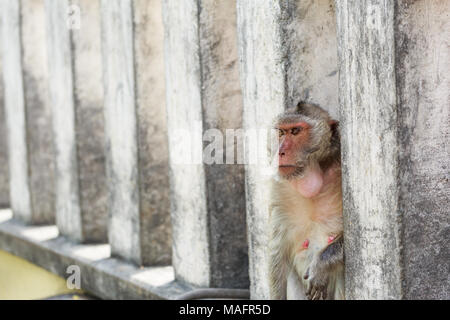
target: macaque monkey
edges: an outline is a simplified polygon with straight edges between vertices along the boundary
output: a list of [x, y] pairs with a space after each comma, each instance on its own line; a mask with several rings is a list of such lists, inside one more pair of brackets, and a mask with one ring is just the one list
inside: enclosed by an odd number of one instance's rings
[[279, 131], [278, 172], [272, 181], [271, 190], [270, 219], [271, 232], [269, 246], [269, 269], [271, 299], [344, 299], [344, 262], [340, 151], [340, 144], [338, 122], [332, 119], [326, 111], [316, 105], [300, 102], [297, 106], [287, 110], [276, 119], [276, 127]]

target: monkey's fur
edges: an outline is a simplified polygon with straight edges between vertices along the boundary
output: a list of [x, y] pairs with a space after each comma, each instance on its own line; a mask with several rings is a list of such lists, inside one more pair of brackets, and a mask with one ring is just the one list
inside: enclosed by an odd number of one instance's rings
[[[270, 222], [271, 232], [269, 246], [269, 257], [270, 293], [272, 299], [344, 299], [344, 271], [342, 206], [339, 133], [336, 121], [332, 120], [327, 112], [315, 105], [301, 102], [296, 107], [288, 109], [276, 119], [276, 128], [301, 122], [308, 124], [304, 137], [301, 144], [295, 154], [295, 171], [284, 175], [278, 174], [272, 180], [271, 191]], [[296, 183], [310, 183], [306, 179], [324, 181], [314, 197], [305, 197], [295, 188]], [[308, 177], [309, 172], [314, 172], [314, 179]]]

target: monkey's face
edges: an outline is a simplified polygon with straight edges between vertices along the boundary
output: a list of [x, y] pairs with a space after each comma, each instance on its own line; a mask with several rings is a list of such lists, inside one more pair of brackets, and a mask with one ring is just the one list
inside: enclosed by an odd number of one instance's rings
[[278, 170], [281, 177], [287, 179], [301, 175], [303, 173], [305, 165], [302, 161], [303, 156], [302, 155], [308, 147], [308, 143], [310, 139], [310, 130], [311, 126], [305, 121], [299, 121], [284, 123], [279, 123], [277, 127], [279, 131], [279, 145], [278, 156], [279, 166]]

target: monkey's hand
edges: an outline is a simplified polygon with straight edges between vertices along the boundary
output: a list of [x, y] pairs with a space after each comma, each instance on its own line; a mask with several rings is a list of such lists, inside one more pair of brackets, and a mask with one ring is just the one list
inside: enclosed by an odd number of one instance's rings
[[304, 276], [304, 280], [308, 280], [308, 285], [306, 294], [309, 300], [313, 300], [326, 299], [327, 297], [328, 286], [330, 275], [334, 272], [337, 265], [343, 262], [343, 237], [339, 236], [330, 244], [320, 252], [315, 257], [306, 271]]
[[304, 279], [309, 281], [308, 282], [306, 293], [307, 298], [311, 300], [326, 300], [327, 296], [329, 277], [329, 272], [324, 269], [323, 265], [320, 261], [320, 259], [314, 259], [308, 268], [304, 276]]

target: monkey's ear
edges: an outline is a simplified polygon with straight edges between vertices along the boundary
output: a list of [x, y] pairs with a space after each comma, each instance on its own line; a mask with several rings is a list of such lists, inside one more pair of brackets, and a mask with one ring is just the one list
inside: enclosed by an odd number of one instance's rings
[[306, 102], [302, 100], [300, 101], [299, 101], [296, 107], [297, 111], [297, 112], [301, 112], [302, 111], [304, 106], [306, 103]]
[[331, 133], [332, 131], [332, 136], [337, 136], [337, 137], [339, 136], [339, 132], [338, 128], [339, 126], [339, 122], [336, 120], [329, 120], [328, 123], [330, 125]]

